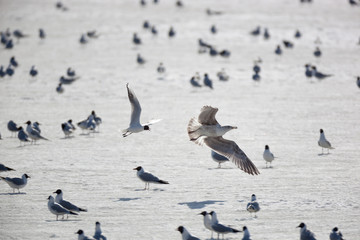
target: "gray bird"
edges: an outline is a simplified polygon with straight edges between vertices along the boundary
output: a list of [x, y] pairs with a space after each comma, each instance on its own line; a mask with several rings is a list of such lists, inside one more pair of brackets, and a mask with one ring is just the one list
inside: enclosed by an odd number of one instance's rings
[[260, 209], [259, 203], [256, 200], [256, 196], [257, 195], [253, 194], [252, 193], [251, 200], [247, 205], [247, 208], [246, 208], [248, 212], [253, 213], [255, 213], [255, 218], [256, 216], [256, 211], [257, 213]]
[[61, 189], [56, 190], [58, 191], [52, 192], [57, 194], [55, 198], [55, 202], [57, 203], [68, 210], [71, 211], [75, 212], [79, 212], [84, 211], [82, 212], [87, 212], [87, 210], [82, 208], [78, 207], [75, 205], [65, 200], [63, 200], [63, 193]]
[[6, 182], [13, 190], [13, 194], [15, 191], [15, 189], [17, 189], [19, 194], [20, 192], [20, 190], [18, 189], [24, 188], [27, 184], [27, 179], [31, 177], [26, 174], [23, 174], [21, 178], [17, 178], [3, 177], [0, 176], [0, 178]]
[[21, 144], [23, 141], [25, 146], [25, 143], [30, 141], [28, 138], [28, 136], [25, 132], [21, 126], [20, 129], [18, 133], [18, 138], [20, 141], [20, 147], [21, 145]]
[[221, 164], [226, 162], [230, 160], [226, 157], [215, 152], [216, 151], [211, 150], [211, 156], [214, 161], [218, 163], [218, 168], [221, 168]]
[[250, 238], [250, 234], [246, 226], [243, 226], [243, 230], [244, 234], [242, 240], [252, 240]]
[[8, 130], [12, 133], [11, 134], [12, 136], [14, 132], [16, 136], [16, 134], [20, 129], [14, 121], [10, 120], [7, 125]]
[[78, 240], [91, 240], [91, 238], [90, 238], [86, 236], [85, 237], [84, 231], [80, 229], [81, 230], [79, 230], [74, 234], [78, 234]]
[[210, 212], [210, 214], [212, 217], [212, 224], [211, 226], [214, 231], [218, 234], [218, 240], [220, 234], [222, 234], [224, 238], [224, 234], [232, 233], [236, 233], [241, 232], [241, 231], [224, 225], [219, 223], [217, 219], [216, 213], [214, 211]]
[[26, 131], [28, 135], [35, 143], [36, 145], [36, 141], [40, 139], [47, 140], [49, 139], [46, 138], [41, 136], [40, 134], [37, 130], [32, 127], [31, 122], [32, 121], [28, 121], [26, 122], [27, 126]]
[[64, 214], [71, 215], [78, 215], [78, 214], [71, 211], [70, 211], [54, 201], [54, 198], [51, 196], [49, 196], [48, 199], [48, 207], [49, 211], [55, 215], [56, 215], [56, 220], [58, 220], [58, 216], [62, 215], [64, 220]]
[[316, 240], [314, 233], [313, 233], [309, 230], [307, 228], [305, 224], [301, 222], [299, 226], [296, 226], [300, 228], [300, 240]]
[[161, 180], [157, 177], [151, 174], [152, 173], [145, 172], [143, 168], [141, 166], [137, 166], [139, 167], [133, 169], [133, 170], [137, 170], [137, 174], [138, 178], [144, 182], [145, 182], [145, 188], [144, 190], [148, 189], [149, 191], [149, 187], [150, 183], [161, 184], [170, 184], [167, 181]]
[[332, 229], [332, 231], [329, 236], [330, 240], [344, 240], [341, 232], [337, 230], [339, 229], [336, 227]]
[[95, 227], [95, 233], [93, 237], [94, 239], [99, 240], [106, 240], [106, 237], [102, 235], [101, 226], [100, 227], [100, 222], [96, 222]]
[[323, 149], [326, 148], [328, 149], [328, 155], [329, 153], [329, 149], [334, 149], [334, 147], [332, 147], [330, 142], [325, 138], [325, 135], [323, 129], [320, 129], [320, 137], [318, 143], [318, 144], [322, 149], [322, 155], [323, 153]]

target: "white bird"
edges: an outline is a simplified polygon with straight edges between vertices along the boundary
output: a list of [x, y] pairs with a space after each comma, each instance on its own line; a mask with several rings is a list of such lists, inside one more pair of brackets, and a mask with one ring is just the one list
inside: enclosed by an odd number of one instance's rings
[[334, 149], [331, 145], [329, 141], [325, 138], [325, 135], [323, 129], [320, 129], [320, 137], [318, 143], [319, 146], [322, 147], [322, 155], [323, 153], [323, 149], [326, 148], [328, 149], [328, 155], [329, 153], [329, 149]]
[[77, 212], [84, 211], [82, 212], [87, 212], [87, 210], [82, 208], [78, 207], [75, 205], [69, 202], [70, 201], [63, 200], [63, 193], [61, 189], [56, 190], [58, 191], [52, 192], [57, 194], [55, 198], [55, 202], [62, 206], [70, 211]]
[[246, 226], [243, 226], [243, 230], [244, 234], [242, 240], [252, 240], [250, 238], [250, 234]]
[[219, 223], [215, 212], [213, 211], [209, 213], [212, 217], [212, 221], [211, 219], [212, 224], [211, 226], [214, 231], [218, 234], [218, 238], [219, 240], [219, 235], [222, 234], [224, 239], [224, 234], [232, 233], [236, 233], [241, 232], [241, 231], [224, 225]]
[[269, 162], [270, 164], [270, 168], [271, 166], [271, 164], [274, 159], [274, 157], [273, 153], [271, 153], [268, 145], [265, 145], [265, 149], [263, 153], [263, 157], [266, 162], [266, 168], [269, 166], [267, 166]]
[[225, 133], [233, 129], [237, 129], [237, 127], [231, 126], [221, 126], [215, 118], [215, 114], [217, 113], [218, 109], [210, 106], [204, 106], [201, 110], [197, 120], [195, 117], [190, 120], [187, 129], [190, 140], [200, 145], [204, 144], [216, 152], [228, 158], [238, 166], [242, 170], [249, 174], [260, 174], [257, 168], [242, 150], [238, 146], [234, 141], [227, 140], [222, 137]]
[[253, 194], [252, 193], [251, 200], [247, 205], [247, 211], [251, 213], [255, 213], [255, 218], [256, 216], [256, 211], [257, 213], [260, 209], [259, 203], [256, 200], [256, 196], [257, 195]]
[[[145, 189], [143, 190], [149, 189], [149, 187], [150, 183], [163, 184], [170, 184], [167, 181], [161, 180], [157, 177], [151, 174], [152, 173], [145, 172], [143, 168], [141, 166], [137, 166], [139, 167], [133, 169], [133, 170], [137, 170], [137, 174], [138, 178], [144, 182], [145, 182]], [[147, 187], [148, 185], [148, 189]]]
[[70, 211], [59, 204], [57, 203], [55, 203], [54, 198], [51, 196], [49, 196], [48, 199], [48, 207], [49, 211], [55, 215], [56, 215], [56, 220], [58, 220], [58, 216], [61, 215], [62, 215], [64, 220], [64, 214], [78, 215], [78, 214], [71, 211]]
[[100, 222], [96, 222], [95, 227], [95, 233], [93, 237], [94, 239], [99, 240], [106, 240], [106, 237], [102, 235], [101, 227], [100, 226]]
[[0, 164], [0, 172], [11, 171], [15, 171], [15, 170], [6, 166], [2, 164]]
[[201, 240], [198, 238], [193, 236], [189, 233], [185, 227], [181, 226], [180, 225], [177, 229], [177, 231], [179, 231], [180, 232], [182, 236], [182, 240]]
[[305, 224], [303, 223], [302, 223], [298, 226], [300, 229], [300, 240], [316, 240], [315, 237], [314, 233], [313, 233], [309, 230], [307, 228]]
[[214, 229], [213, 231], [211, 224], [212, 225], [211, 223], [210, 214], [205, 211], [204, 211], [199, 214], [202, 215], [203, 215], [203, 222], [205, 227], [209, 230], [210, 230], [212, 235], [211, 234], [211, 238], [213, 238], [213, 233]]
[[161, 121], [161, 119], [159, 119], [153, 120], [145, 124], [141, 124], [140, 122], [141, 108], [140, 104], [133, 90], [131, 90], [128, 86], [129, 84], [126, 85], [127, 88], [129, 101], [130, 101], [132, 111], [131, 112], [131, 117], [130, 124], [128, 128], [123, 130], [123, 137], [127, 137], [129, 135], [133, 133], [137, 133], [146, 130], [150, 130], [149, 126], [157, 122]]
[[79, 230], [74, 234], [78, 234], [78, 240], [90, 240], [93, 239], [86, 236], [85, 235], [83, 231], [84, 230]]
[[332, 231], [329, 236], [330, 240], [344, 240], [341, 232], [337, 230], [339, 229], [336, 227], [332, 229]]
[[6, 182], [13, 190], [14, 193], [15, 189], [17, 189], [19, 194], [20, 192], [20, 190], [18, 189], [24, 188], [27, 184], [27, 179], [31, 177], [26, 174], [23, 174], [21, 178], [17, 178], [3, 177], [0, 176], [0, 178]]
[[35, 129], [32, 127], [31, 122], [32, 121], [27, 121], [26, 123], [27, 125], [26, 130], [28, 134], [28, 135], [36, 144], [36, 141], [40, 139], [47, 140], [49, 140], [45, 138], [40, 135], [40, 132], [39, 132]]

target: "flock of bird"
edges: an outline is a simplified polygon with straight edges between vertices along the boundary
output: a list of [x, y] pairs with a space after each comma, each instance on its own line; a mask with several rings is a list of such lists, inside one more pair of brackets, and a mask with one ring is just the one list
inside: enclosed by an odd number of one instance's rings
[[[190, 140], [200, 146], [205, 145], [211, 149], [211, 156], [220, 169], [222, 163], [230, 161], [243, 171], [252, 175], [257, 175], [261, 173], [241, 148], [233, 141], [222, 137], [229, 131], [238, 128], [234, 126], [222, 126], [215, 118], [218, 108], [208, 106], [204, 106], [197, 117], [191, 118], [188, 124], [187, 131]], [[161, 121], [161, 119], [152, 120], [146, 123], [141, 123], [140, 118], [142, 109], [134, 92], [127, 83], [126, 87], [131, 108], [131, 114], [129, 126], [122, 131], [124, 138], [132, 134], [150, 130], [151, 125]], [[50, 140], [42, 135], [39, 122], [25, 121], [26, 127], [19, 126], [11, 119], [6, 125], [12, 136], [16, 135], [20, 142], [20, 146], [29, 142], [34, 145], [39, 140]], [[217, 239], [223, 234], [243, 232], [243, 240], [250, 240], [250, 231], [245, 225], [239, 230], [220, 223], [214, 211], [208, 212], [204, 211], [200, 213], [203, 217], [203, 222], [206, 229], [210, 230], [213, 238], [213, 232], [217, 233]], [[81, 212], [87, 212], [87, 210], [79, 207], [63, 199], [63, 191], [59, 189], [52, 193], [56, 193], [55, 199], [51, 194], [48, 198], [48, 210], [57, 217], [62, 216], [77, 215]], [[169, 184], [169, 182], [161, 179], [145, 170], [141, 165], [133, 169], [137, 171], [137, 176], [145, 185], [145, 190], [150, 189], [150, 183], [159, 184]], [[86, 118], [76, 124], [80, 129], [89, 133], [96, 131], [102, 122], [101, 118], [96, 115], [95, 110]], [[14, 45], [12, 35], [19, 42], [21, 38], [29, 37], [18, 29], [12, 32], [8, 29], [1, 33], [1, 42], [6, 49], [12, 49]], [[219, 51], [211, 44], [207, 43], [201, 39], [198, 39], [199, 49], [198, 54], [208, 53], [213, 57], [218, 55], [227, 58], [232, 54], [226, 49]], [[59, 94], [64, 92], [63, 85], [70, 85], [79, 78], [73, 69], [67, 68], [66, 76], [61, 76], [56, 90]], [[5, 182], [15, 191], [25, 187], [30, 176], [25, 173], [20, 178], [0, 177]], [[203, 86], [198, 72], [190, 80], [190, 84], [196, 88], [205, 86], [213, 90], [213, 83], [208, 74], [204, 72]], [[314, 77], [319, 80], [334, 76], [330, 74], [325, 74], [318, 71], [316, 66], [305, 64], [305, 76], [310, 79]], [[0, 77], [12, 76], [19, 65], [14, 56], [10, 59], [8, 67], [0, 66]], [[76, 129], [71, 119], [60, 124], [66, 139], [70, 138]], [[316, 240], [315, 236], [307, 227], [305, 223], [300, 223], [300, 240]], [[249, 213], [255, 214], [261, 209], [254, 193], [246, 208]], [[325, 149], [334, 149], [326, 138], [323, 129], [320, 129], [320, 137], [317, 144], [322, 148], [322, 155]], [[84, 45], [91, 39], [97, 39], [100, 35], [94, 30], [81, 35], [79, 42]], [[263, 156], [267, 167], [276, 158], [270, 150], [269, 146], [265, 145]], [[254, 61], [253, 73], [253, 81], [260, 81], [261, 64], [263, 60]], [[179, 226], [177, 229], [181, 234], [183, 240], [195, 240], [200, 238], [192, 236], [184, 226]], [[342, 234], [335, 226], [329, 236], [330, 240], [343, 240]], [[100, 223], [96, 221], [94, 239], [107, 239], [102, 234]], [[153, 35], [159, 34], [154, 24], [150, 25], [149, 21], [144, 21], [143, 28], [150, 30]], [[224, 68], [216, 74], [220, 81], [228, 81], [229, 77], [226, 73]], [[137, 32], [133, 34], [133, 44], [141, 45], [142, 41]], [[85, 236], [84, 231], [80, 229], [76, 232], [79, 240], [91, 239]], [[249, 33], [253, 36], [261, 36], [261, 27], [259, 26]], [[38, 70], [33, 65], [29, 72], [30, 76], [35, 78], [38, 74]], [[317, 45], [313, 53], [315, 57], [322, 57], [321, 49]], [[0, 164], [0, 172], [15, 171], [14, 169]], [[175, 37], [176, 33], [172, 25], [167, 33], [169, 38]], [[284, 48], [294, 48], [294, 44], [287, 40], [283, 40]], [[146, 60], [139, 53], [136, 60], [138, 64], [145, 64]], [[68, 7], [58, 2], [55, 7], [63, 11], [68, 11]], [[207, 9], [206, 14], [211, 15], [222, 15], [222, 12]], [[269, 29], [265, 27], [263, 35], [265, 40], [271, 38]], [[156, 70], [161, 74], [166, 71], [164, 66], [161, 62]], [[39, 29], [39, 39], [45, 39], [46, 35], [44, 29]], [[280, 45], [276, 45], [275, 54], [282, 55], [283, 51]], [[217, 34], [219, 29], [213, 24], [210, 29], [211, 33]], [[294, 37], [298, 39], [302, 36], [300, 31], [296, 30]], [[183, 7], [182, 1], [176, 1], [176, 7]], [[141, 0], [142, 7], [147, 4], [145, 0]], [[356, 82], [360, 89], [360, 76]], [[154, 0], [154, 4], [159, 2]]]

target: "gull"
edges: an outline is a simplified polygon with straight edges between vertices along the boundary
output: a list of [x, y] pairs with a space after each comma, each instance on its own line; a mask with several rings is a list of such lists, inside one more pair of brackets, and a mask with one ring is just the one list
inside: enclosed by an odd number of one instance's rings
[[334, 149], [331, 145], [329, 141], [325, 138], [325, 135], [323, 129], [320, 129], [320, 137], [318, 143], [319, 146], [322, 147], [322, 155], [323, 153], [323, 149], [326, 148], [328, 149], [328, 155], [329, 153], [329, 149]]
[[209, 87], [209, 88], [213, 89], [212, 80], [209, 78], [207, 73], [204, 74], [204, 80], [203, 78], [204, 85]]
[[280, 45], [277, 45], [277, 47], [275, 51], [275, 54], [280, 55], [282, 54], [282, 49], [281, 51]]
[[211, 46], [210, 47], [209, 52], [210, 56], [214, 56], [218, 55], [218, 51], [214, 48]]
[[359, 88], [360, 88], [360, 76], [358, 76], [357, 79], [356, 83]]
[[190, 79], [190, 84], [195, 87], [201, 87], [201, 86], [194, 76]]
[[56, 86], [56, 91], [59, 93], [63, 93], [64, 92], [64, 88], [62, 87], [62, 83], [59, 83], [57, 87]]
[[246, 226], [243, 226], [243, 230], [244, 234], [242, 240], [252, 240], [250, 238], [250, 234]]
[[261, 67], [257, 64], [259, 62], [255, 61], [254, 64], [253, 70], [255, 73], [259, 73], [261, 71]]
[[143, 57], [142, 58], [140, 54], [137, 54], [137, 63], [140, 64], [144, 64], [146, 62]]
[[0, 69], [0, 76], [2, 79], [5, 75], [6, 77], [6, 71], [5, 73], [4, 68], [1, 64]]
[[6, 44], [5, 47], [5, 49], [12, 49], [13, 47], [13, 43], [12, 39], [9, 39]]
[[298, 29], [297, 31], [296, 29], [295, 38], [301, 38], [301, 33]]
[[41, 131], [39, 125], [42, 125], [40, 123], [36, 121], [36, 122], [33, 123], [32, 126], [34, 129], [40, 133], [41, 133]]
[[210, 29], [211, 33], [216, 34], [217, 33], [217, 29], [215, 25], [212, 25]]
[[127, 86], [128, 96], [131, 106], [131, 117], [129, 127], [126, 129], [122, 130], [123, 136], [124, 137], [126, 137], [133, 133], [137, 133], [146, 130], [150, 131], [150, 130], [149, 126], [157, 122], [161, 121], [161, 119], [159, 119], [153, 120], [147, 123], [143, 124], [140, 123], [141, 107], [139, 102], [133, 90], [128, 87], [129, 84], [127, 83], [126, 88]]
[[40, 39], [42, 39], [46, 38], [46, 35], [44, 30], [40, 28], [39, 31], [39, 35]]
[[176, 33], [172, 26], [171, 26], [168, 33], [168, 37], [170, 37], [170, 38], [175, 36]]
[[141, 40], [137, 35], [137, 33], [134, 33], [133, 36], [133, 43], [136, 45], [140, 45], [141, 44]]
[[69, 137], [71, 133], [72, 134], [73, 132], [73, 128], [72, 130], [71, 126], [66, 123], [62, 123], [61, 126], [62, 130], [64, 133], [65, 134], [65, 138]]
[[283, 40], [283, 43], [286, 48], [293, 48], [294, 44], [292, 42], [285, 40]]
[[88, 43], [88, 39], [87, 41], [86, 36], [85, 34], [82, 34], [80, 40], [78, 41], [82, 44], [84, 44]]
[[62, 215], [64, 220], [64, 214], [78, 215], [78, 214], [71, 211], [70, 211], [59, 204], [55, 202], [53, 196], [50, 195], [48, 198], [48, 207], [49, 211], [55, 215], [56, 215], [56, 220], [58, 220], [58, 216], [61, 215]]
[[260, 34], [260, 26], [257, 26], [256, 29], [250, 32], [251, 35], [256, 36]]
[[93, 128], [94, 131], [97, 126], [99, 127], [102, 122], [102, 119], [96, 115], [95, 111], [93, 110], [87, 119], [87, 122], [88, 128]]
[[45, 140], [49, 140], [41, 136], [39, 132], [31, 126], [31, 121], [28, 121], [26, 122], [27, 126], [26, 130], [29, 137], [36, 143], [36, 140], [42, 139]]
[[[170, 184], [167, 181], [161, 180], [157, 177], [151, 174], [152, 173], [145, 172], [143, 168], [141, 166], [137, 166], [139, 167], [133, 169], [133, 170], [137, 170], [137, 174], [138, 178], [144, 182], [145, 182], [145, 189], [144, 190], [148, 189], [149, 191], [149, 187], [150, 183], [163, 184]], [[148, 187], [147, 189], [146, 187], [147, 185]]]
[[15, 171], [15, 170], [4, 165], [0, 163], [0, 172], [11, 171]]
[[75, 70], [72, 70], [70, 66], [67, 70], [67, 76], [72, 77], [76, 76], [75, 75]]
[[106, 240], [106, 237], [102, 235], [101, 227], [100, 226], [100, 222], [97, 221], [95, 225], [95, 233], [93, 237], [94, 239], [99, 240]]
[[217, 121], [215, 116], [219, 108], [214, 108], [210, 106], [204, 106], [201, 110], [201, 112], [196, 120], [195, 116], [190, 120], [187, 129], [190, 140], [200, 145], [204, 144], [216, 152], [228, 158], [234, 163], [242, 170], [249, 174], [254, 175], [260, 174], [256, 167], [242, 150], [238, 146], [234, 141], [228, 140], [222, 137], [225, 133], [233, 129], [237, 129], [237, 127], [231, 126], [221, 126]]
[[201, 240], [198, 238], [193, 236], [189, 233], [185, 227], [181, 226], [180, 225], [177, 229], [177, 231], [179, 231], [180, 232], [182, 236], [182, 240]]
[[38, 73], [38, 72], [35, 68], [35, 66], [32, 66], [29, 73], [32, 77], [35, 77]]
[[145, 20], [143, 24], [143, 28], [148, 29], [150, 26], [149, 21]]
[[7, 125], [8, 130], [12, 133], [11, 134], [12, 136], [14, 132], [16, 136], [16, 131], [17, 133], [20, 129], [14, 121], [10, 120]]
[[158, 31], [157, 33], [157, 30], [155, 26], [152, 26], [151, 29], [151, 31], [153, 35], [157, 35]]
[[313, 233], [309, 230], [307, 228], [305, 224], [301, 222], [299, 226], [296, 226], [300, 228], [300, 240], [316, 240], [315, 237], [314, 233]]
[[18, 42], [20, 38], [24, 38], [30, 36], [28, 35], [23, 33], [19, 30], [15, 30], [13, 33], [14, 37], [16, 37], [18, 40]]
[[10, 63], [6, 70], [6, 74], [10, 76], [11, 77], [14, 73], [14, 68], [13, 70], [11, 65]]
[[322, 54], [320, 49], [318, 48], [320, 47], [316, 47], [316, 48], [313, 54], [314, 54], [315, 57], [321, 57], [321, 53]]
[[87, 34], [88, 37], [91, 38], [97, 38], [101, 35], [99, 34], [98, 33], [97, 35], [96, 30], [91, 30], [93, 31], [88, 31]]
[[161, 61], [157, 69], [158, 74], [159, 73], [164, 73], [165, 72], [165, 68], [162, 62]]
[[14, 56], [12, 56], [10, 60], [10, 64], [16, 68], [18, 66], [18, 62], [16, 60]]
[[76, 80], [80, 78], [81, 77], [72, 77], [66, 78], [63, 76], [61, 76], [59, 80], [61, 82], [59, 83], [66, 84], [71, 84]]
[[21, 147], [21, 142], [29, 142], [30, 140], [28, 139], [28, 135], [27, 135], [21, 126], [20, 126], [18, 134], [18, 138], [20, 141], [20, 145]]
[[254, 194], [252, 194], [251, 199], [251, 203], [250, 201], [247, 205], [247, 211], [251, 213], [251, 214], [254, 213], [255, 213], [255, 218], [256, 216], [256, 211], [257, 213], [260, 209], [259, 203], [256, 200], [256, 195]]
[[17, 178], [3, 177], [0, 176], [0, 178], [6, 182], [13, 190], [13, 194], [16, 188], [18, 191], [19, 194], [20, 192], [19, 188], [24, 188], [27, 184], [27, 179], [31, 177], [26, 174], [23, 174], [21, 178]]
[[217, 75], [220, 81], [225, 81], [229, 80], [229, 77], [226, 73], [224, 68], [222, 68], [221, 71], [218, 72]]
[[252, 77], [253, 80], [256, 81], [260, 81], [261, 79], [261, 77], [259, 73], [257, 72], [255, 72]]
[[76, 130], [75, 126], [72, 124], [72, 119], [69, 119], [67, 122], [67, 126], [68, 125], [72, 128], [70, 129]]
[[320, 72], [318, 72], [316, 67], [314, 66], [312, 66], [313, 76], [314, 76], [318, 79], [321, 80], [325, 78], [333, 76], [332, 74], [324, 74]]
[[202, 215], [203, 215], [203, 221], [204, 225], [207, 229], [211, 231], [211, 240], [213, 237], [213, 231], [214, 231], [212, 227], [210, 216], [210, 214], [205, 211], [204, 211], [199, 214]]
[[63, 193], [61, 189], [56, 190], [58, 191], [52, 192], [57, 194], [55, 198], [55, 202], [65, 208], [70, 211], [77, 212], [84, 211], [82, 212], [87, 212], [87, 210], [82, 208], [78, 207], [75, 205], [65, 200], [63, 200]]
[[274, 157], [273, 153], [271, 153], [268, 145], [265, 145], [265, 149], [263, 153], [263, 157], [266, 162], [266, 169], [267, 167], [268, 162], [270, 162], [270, 167], [271, 169], [271, 164], [274, 159]]
[[241, 232], [241, 231], [224, 225], [219, 223], [217, 219], [216, 213], [213, 211], [209, 213], [212, 217], [212, 224], [211, 226], [214, 231], [217, 232], [218, 236], [218, 240], [219, 239], [219, 235], [222, 234], [224, 239], [224, 234], [233, 233]]
[[223, 49], [225, 50], [220, 51], [219, 54], [220, 56], [225, 57], [230, 57], [231, 54], [229, 50]]
[[216, 151], [211, 150], [211, 156], [214, 161], [218, 163], [218, 168], [221, 168], [221, 164], [226, 162], [230, 160], [226, 157], [215, 152]]
[[332, 229], [332, 231], [329, 236], [330, 240], [344, 240], [341, 232], [339, 231], [338, 233], [338, 228], [336, 227]]
[[80, 229], [81, 230], [79, 230], [74, 234], [78, 234], [78, 240], [91, 240], [91, 238], [87, 238], [89, 237], [85, 236], [84, 231]]
[[264, 31], [264, 39], [266, 40], [270, 38], [270, 35], [267, 28], [265, 28]]
[[305, 69], [305, 74], [307, 78], [312, 78], [313, 74], [312, 70], [310, 69], [311, 67], [311, 65], [307, 64], [305, 65], [306, 71]]

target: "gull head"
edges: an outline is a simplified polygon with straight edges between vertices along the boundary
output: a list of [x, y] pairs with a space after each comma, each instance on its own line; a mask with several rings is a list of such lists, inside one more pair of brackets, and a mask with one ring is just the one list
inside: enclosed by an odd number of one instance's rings
[[305, 224], [304, 223], [300, 223], [300, 225], [296, 227], [303, 228], [305, 227]]
[[269, 148], [269, 146], [267, 145], [265, 145], [265, 149], [268, 150]]
[[320, 133], [323, 133], [323, 129], [320, 129]]
[[136, 170], [139, 171], [143, 168], [140, 166], [137, 167], [132, 170]]
[[61, 191], [63, 190], [59, 189], [54, 192], [53, 193], [59, 194], [63, 192]]
[[81, 230], [79, 230], [74, 234], [77, 234], [82, 235], [84, 233], [83, 230], [79, 229]]
[[181, 233], [183, 233], [184, 229], [184, 227], [183, 226], [179, 226], [176, 230], [180, 232]]
[[30, 176], [26, 174], [24, 174], [25, 178], [30, 178]]
[[337, 232], [338, 230], [338, 228], [336, 227], [332, 229], [333, 232]]
[[198, 214], [201, 215], [206, 216], [207, 214], [207, 212], [205, 211], [202, 212]]
[[31, 121], [29, 119], [26, 123], [25, 121], [25, 124], [30, 125], [31, 123]]

